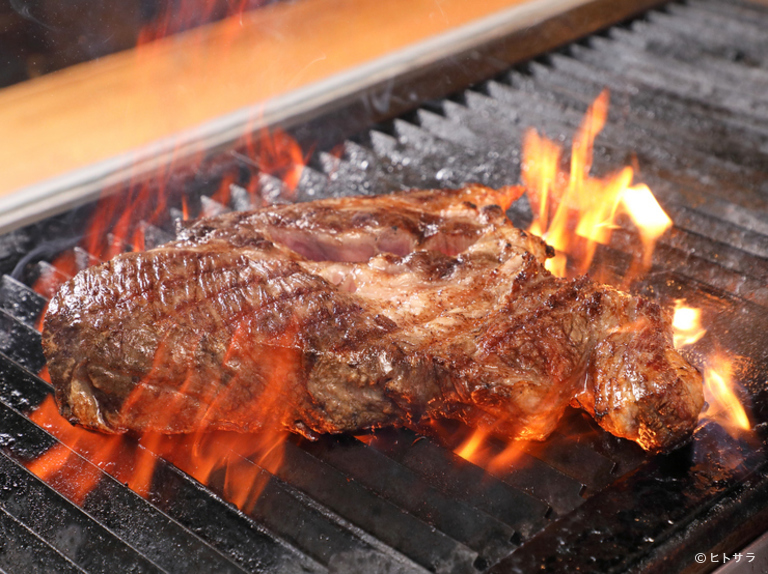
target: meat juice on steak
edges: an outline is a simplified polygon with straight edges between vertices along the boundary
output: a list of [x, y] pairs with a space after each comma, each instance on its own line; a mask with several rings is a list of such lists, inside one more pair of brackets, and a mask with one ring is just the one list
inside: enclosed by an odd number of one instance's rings
[[553, 250], [538, 238], [512, 226], [503, 211], [523, 189], [470, 186], [463, 189], [400, 192], [382, 196], [332, 199], [239, 212], [200, 220], [182, 232], [176, 241], [146, 252], [124, 254], [77, 274], [51, 301], [44, 324], [43, 345], [60, 410], [70, 421], [105, 432], [150, 431], [185, 434], [202, 428], [256, 431], [265, 423], [257, 406], [268, 397], [280, 410], [269, 422], [313, 438], [319, 433], [355, 432], [390, 425], [419, 429], [432, 418], [457, 418], [474, 425], [487, 425], [511, 437], [542, 439], [551, 433], [568, 404], [582, 406], [608, 432], [634, 440], [649, 451], [668, 451], [689, 439], [703, 404], [702, 377], [673, 348], [670, 316], [655, 303], [582, 278], [568, 280], [553, 276], [542, 265]]

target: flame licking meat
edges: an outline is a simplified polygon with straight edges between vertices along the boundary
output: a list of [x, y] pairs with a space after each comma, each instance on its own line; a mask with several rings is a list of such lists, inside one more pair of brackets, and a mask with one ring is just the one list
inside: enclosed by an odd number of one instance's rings
[[27, 468], [41, 479], [78, 504], [82, 504], [87, 494], [97, 486], [101, 476], [99, 469], [125, 484], [142, 496], [146, 496], [152, 491], [152, 479], [159, 457], [170, 462], [202, 483], [209, 485], [214, 477], [224, 475], [221, 494], [240, 509], [249, 512], [272, 474], [280, 467], [285, 433], [275, 430], [266, 433], [252, 434], [225, 432], [196, 433], [184, 435], [162, 435], [158, 433], [145, 433], [137, 440], [119, 435], [107, 435], [72, 426], [61, 417], [52, 399], [48, 397], [31, 416], [32, 420], [55, 436], [61, 442], [50, 449], [42, 456], [27, 464]]
[[[732, 436], [736, 437], [752, 428], [745, 410], [739, 398], [738, 385], [734, 376], [734, 360], [717, 349], [706, 358], [704, 372], [704, 393], [707, 405], [700, 417], [702, 421], [713, 421], [720, 425]], [[675, 304], [673, 323], [675, 347], [680, 348], [694, 344], [707, 333], [701, 322], [701, 310], [686, 305], [684, 301], [678, 300]]]
[[[141, 251], [145, 249], [145, 227], [136, 223], [159, 224], [167, 214], [169, 199], [169, 184], [177, 158], [174, 152], [169, 164], [158, 169], [151, 179], [152, 185], [143, 180], [131, 182], [127, 191], [127, 197], [108, 189], [100, 200], [90, 224], [84, 234], [79, 254], [84, 256], [84, 261], [78, 261], [73, 251], [67, 250], [54, 260], [50, 267], [42, 271], [32, 288], [49, 300], [61, 285], [73, 277], [78, 271], [111, 258], [126, 250]], [[296, 141], [279, 128], [269, 131], [265, 128], [256, 135], [249, 130], [241, 139], [240, 146], [245, 151], [237, 154], [241, 160], [251, 164], [261, 172], [280, 179], [286, 196], [272, 199], [290, 200], [308, 159]], [[228, 205], [232, 186], [236, 184], [235, 173], [224, 173], [212, 199], [222, 205]], [[269, 202], [259, 194], [257, 178], [248, 184], [249, 199], [252, 206], [262, 206]], [[188, 221], [191, 215], [187, 195], [181, 195], [181, 221]], [[204, 159], [202, 152], [184, 158], [194, 168], [199, 168]], [[200, 216], [215, 215], [202, 212]]]
[[[583, 279], [565, 282], [550, 277], [540, 266], [552, 253], [538, 241], [511, 227], [495, 206], [506, 209], [522, 190], [510, 187], [500, 193], [476, 186], [459, 192], [423, 192], [378, 199], [319, 202], [342, 212], [341, 220], [313, 222], [313, 212], [289, 207], [202, 220], [168, 248], [124, 256], [80, 275], [55, 298], [44, 334], [60, 405], [72, 420], [106, 431], [142, 430], [138, 447], [111, 437], [97, 454], [81, 446], [98, 438], [82, 439], [46, 406], [39, 413], [71, 451], [57, 447], [30, 466], [49, 481], [77, 453], [119, 475], [120, 464], [102, 462], [128, 450], [134, 457], [129, 485], [146, 494], [158, 455], [206, 483], [216, 468], [226, 468], [226, 497], [242, 508], [254, 504], [266, 470], [277, 469], [286, 428], [307, 435], [398, 424], [418, 429], [440, 417], [456, 417], [477, 427], [479, 434], [457, 450], [468, 459], [482, 459], [482, 438], [491, 433], [539, 439], [550, 433], [568, 402], [580, 403], [609, 431], [633, 439], [649, 450], [672, 449], [689, 435], [702, 402], [699, 375], [668, 345], [669, 327], [657, 306]], [[595, 242], [607, 243], [615, 214], [640, 197], [642, 206], [657, 205], [648, 191], [631, 187], [632, 173], [628, 168], [604, 182], [588, 177], [592, 140], [604, 121], [607, 93], [595, 105], [575, 145], [569, 186], [563, 186], [557, 146], [532, 132], [526, 143], [556, 158], [537, 171], [527, 156], [524, 177], [539, 215], [534, 227], [558, 245], [559, 254], [587, 253], [578, 268], [587, 269]], [[263, 171], [281, 176], [289, 193], [297, 184], [305, 160], [295, 142], [286, 148], [284, 133], [258, 143], [246, 141], [247, 156]], [[607, 189], [614, 202], [594, 201], [581, 220], [574, 220], [570, 189]], [[129, 325], [119, 333], [119, 306], [140, 311], [140, 299], [149, 304], [144, 325]], [[65, 319], [71, 304], [87, 315], [96, 311], [95, 323], [78, 333]], [[84, 356], [65, 344], [68, 336], [95, 337]], [[652, 245], [668, 224], [661, 222], [647, 236], [642, 264], [649, 265]], [[629, 388], [626, 363], [644, 372], [641, 384]], [[224, 177], [216, 198], [225, 203], [234, 179]], [[497, 458], [502, 466], [520, 454], [512, 445]], [[248, 187], [253, 205], [263, 205], [255, 180]], [[101, 304], [77, 299], [84, 284]], [[117, 243], [126, 243], [130, 225], [118, 225]], [[262, 430], [258, 435], [211, 431], [215, 429]], [[132, 232], [134, 250], [144, 250], [140, 230]], [[571, 244], [559, 238], [571, 230], [578, 239]], [[331, 332], [328, 348], [316, 344]], [[153, 293], [131, 293], [140, 284]], [[94, 484], [88, 480], [75, 499]], [[111, 254], [94, 246], [90, 253]], [[149, 286], [153, 272], [160, 283]]]
[[[500, 207], [523, 190], [510, 187], [499, 192], [475, 185], [464, 190], [409, 192], [371, 198], [347, 198], [273, 207], [203, 219], [183, 232], [177, 242], [143, 253], [127, 253], [80, 273], [52, 299], [45, 322], [44, 346], [59, 404], [69, 419], [106, 432], [198, 432], [201, 428], [253, 431], [270, 424], [311, 437], [324, 432], [352, 432], [394, 424], [416, 429], [436, 417], [454, 417], [513, 436], [541, 439], [551, 432], [567, 405], [575, 400], [605, 428], [657, 452], [673, 448], [689, 437], [703, 402], [700, 377], [671, 347], [671, 328], [658, 306], [585, 279], [565, 280], [553, 277], [542, 268], [549, 250], [542, 241], [511, 226]], [[271, 392], [286, 414], [271, 422], [253, 413]]]
[[[547, 241], [556, 251], [554, 257], [546, 260], [545, 267], [556, 276], [563, 277], [586, 273], [590, 269], [597, 244], [609, 244], [618, 214], [625, 213], [636, 226], [642, 243], [643, 251], [633, 263], [624, 280], [624, 285], [649, 270], [656, 241], [673, 223], [658, 203], [649, 188], [643, 184], [632, 185], [635, 171], [629, 166], [602, 179], [590, 176], [592, 165], [594, 140], [605, 125], [609, 101], [609, 92], [605, 89], [589, 108], [574, 140], [569, 170], [564, 170], [561, 163], [563, 155], [561, 147], [532, 129], [526, 133], [523, 150], [522, 179], [532, 207], [534, 218], [529, 231]], [[456, 453], [477, 462], [468, 452], [476, 450], [488, 434], [487, 429], [479, 429]], [[482, 465], [487, 468], [503, 462], [504, 456], [500, 456]], [[514, 445], [510, 444], [509, 452], [516, 452]], [[467, 445], [474, 445], [474, 449], [467, 450]]]
[[647, 186], [643, 184], [631, 185], [634, 175], [632, 168], [627, 167], [603, 179], [589, 176], [592, 165], [594, 139], [604, 126], [607, 114], [609, 95], [606, 89], [591, 105], [574, 140], [569, 173], [561, 168], [561, 147], [532, 130], [527, 133], [524, 144], [522, 177], [533, 209], [534, 220], [529, 230], [543, 238], [557, 250], [556, 256], [547, 263], [547, 268], [556, 275], [565, 277], [568, 257], [572, 258], [578, 273], [586, 273], [592, 262], [597, 244], [609, 243], [617, 214], [624, 211], [638, 227], [643, 246], [643, 255], [629, 275], [639, 275], [650, 267], [653, 250], [657, 239], [672, 225], [672, 221], [664, 212]]
[[733, 436], [737, 436], [746, 431], [751, 431], [751, 425], [744, 409], [735, 391], [737, 387], [733, 375], [733, 361], [722, 353], [715, 353], [709, 359], [704, 372], [705, 390], [705, 396], [708, 406], [702, 417], [706, 419], [715, 421]]
[[[29, 464], [29, 468], [46, 482], [67, 485], [63, 491], [79, 504], [98, 481], [99, 474], [92, 465], [99, 467], [144, 496], [148, 492], [157, 459], [161, 456], [206, 485], [214, 472], [224, 471], [226, 480], [223, 496], [246, 511], [256, 500], [268, 477], [264, 471], [274, 473], [280, 465], [283, 443], [287, 435], [275, 418], [280, 412], [277, 393], [270, 393], [254, 404], [253, 416], [267, 421], [264, 431], [254, 434], [223, 432], [207, 432], [202, 428], [189, 435], [162, 435], [156, 432], [144, 433], [138, 441], [96, 433], [70, 425], [58, 412], [51, 400], [47, 400], [33, 413], [32, 418], [62, 442]], [[174, 173], [175, 153], [172, 162], [159, 169], [151, 179], [153, 186], [139, 180], [130, 185], [127, 198], [107, 192], [98, 205], [78, 251], [67, 250], [40, 273], [33, 290], [50, 299], [61, 286], [82, 270], [127, 249], [138, 252], [145, 249], [145, 226], [135, 223], [161, 224], [168, 211], [170, 177]], [[244, 152], [238, 157], [258, 168], [260, 172], [281, 178], [285, 192], [290, 194], [297, 184], [306, 160], [298, 144], [283, 131], [248, 131], [241, 142]], [[232, 174], [225, 173], [212, 199], [227, 205], [231, 187], [236, 182]], [[251, 204], [256, 206], [265, 204], [266, 199], [260, 195], [258, 178], [246, 184]], [[186, 194], [180, 197], [182, 222], [191, 219], [191, 209]], [[196, 168], [203, 162], [203, 154], [188, 159]], [[139, 384], [133, 399], [140, 397], [145, 386]], [[47, 365], [39, 375], [50, 382]], [[239, 344], [235, 336], [227, 361]], [[38, 331], [43, 327], [44, 312], [39, 321]]]

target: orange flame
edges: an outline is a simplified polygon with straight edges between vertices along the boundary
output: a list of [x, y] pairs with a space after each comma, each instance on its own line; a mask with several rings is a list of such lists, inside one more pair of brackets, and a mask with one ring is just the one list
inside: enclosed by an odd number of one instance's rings
[[477, 463], [478, 454], [481, 446], [488, 435], [488, 431], [480, 426], [472, 432], [470, 436], [458, 447], [453, 452], [466, 460]]
[[89, 492], [98, 484], [100, 473], [85, 460], [103, 469], [114, 463], [121, 441], [121, 437], [108, 437], [79, 428], [73, 427], [60, 416], [52, 398], [50, 395], [30, 417], [31, 420], [58, 438], [63, 443], [56, 445], [42, 456], [27, 465], [29, 470], [80, 505]]
[[[258, 433], [209, 432], [209, 421], [218, 409], [225, 409], [242, 386], [235, 376], [219, 394], [220, 385], [209, 381], [195, 403], [197, 411], [191, 415], [198, 431], [187, 435], [167, 435], [153, 431], [143, 433], [137, 442], [120, 436], [103, 435], [72, 426], [60, 416], [51, 398], [47, 398], [30, 418], [62, 442], [31, 463], [27, 467], [43, 480], [58, 487], [75, 503], [82, 504], [86, 496], [98, 485], [101, 474], [92, 465], [110, 474], [142, 496], [149, 496], [156, 465], [162, 457], [204, 484], [209, 484], [216, 470], [224, 471], [223, 496], [244, 511], [250, 512], [272, 474], [278, 471], [283, 458], [283, 446], [288, 434], [284, 429], [290, 409], [286, 400], [287, 386], [292, 379], [299, 360], [295, 346], [297, 329], [289, 325], [285, 332], [271, 341], [261, 360], [268, 375], [259, 394], [250, 401], [245, 418], [261, 429]], [[185, 398], [195, 392], [199, 381], [193, 368], [176, 391], [163, 400], [164, 408], [157, 410], [158, 388], [164, 387], [161, 378], [169, 351], [162, 341], [155, 354], [153, 366], [124, 401], [122, 409], [142, 421], [148, 414], [136, 408], [145, 404], [151, 409], [151, 426], [158, 429], [170, 428], [174, 420], [189, 415]], [[247, 362], [253, 334], [246, 323], [241, 323], [234, 331], [223, 364]]]
[[[62, 442], [28, 464], [30, 470], [47, 482], [56, 483], [74, 502], [81, 504], [89, 492], [99, 484], [100, 468], [145, 497], [150, 492], [152, 479], [159, 458], [164, 458], [206, 485], [215, 473], [224, 472], [223, 496], [245, 511], [253, 507], [270, 476], [279, 469], [287, 432], [283, 430], [288, 408], [285, 398], [287, 384], [298, 361], [295, 348], [296, 329], [289, 327], [283, 335], [269, 343], [267, 378], [259, 396], [251, 402], [250, 420], [261, 422], [262, 431], [242, 434], [207, 430], [209, 418], [230, 399], [227, 394], [238, 387], [237, 381], [230, 381], [227, 390], [215, 395], [217, 385], [209, 384], [197, 404], [202, 405], [195, 416], [199, 429], [196, 433], [183, 436], [146, 432], [138, 439], [103, 435], [72, 426], [60, 416], [50, 396], [30, 417]], [[61, 285], [88, 264], [108, 259], [127, 249], [138, 251], [145, 249], [144, 224], [161, 224], [167, 213], [170, 175], [174, 173], [173, 164], [159, 169], [151, 180], [133, 181], [125, 194], [105, 193], [95, 210], [81, 245], [88, 259], [83, 263], [72, 250], [61, 254], [35, 283], [35, 290], [50, 298]], [[263, 129], [256, 134], [246, 133], [241, 144], [248, 156], [240, 156], [265, 173], [281, 178], [289, 192], [297, 187], [306, 159], [298, 145], [286, 132]], [[162, 343], [155, 356], [155, 364], [123, 403], [124, 411], [152, 400], [167, 352]], [[162, 410], [153, 415], [153, 429], [169, 426], [182, 408], [184, 395], [191, 390], [196, 375], [189, 372], [187, 378]], [[224, 362], [247, 362], [248, 339], [253, 335], [244, 322], [234, 330]], [[213, 199], [227, 206], [235, 174], [226, 171]], [[191, 217], [188, 197], [181, 193], [181, 210], [184, 221]], [[254, 197], [259, 179], [254, 177], [248, 185], [248, 190]], [[203, 154], [198, 154], [191, 161], [196, 169], [203, 163]], [[47, 367], [39, 375], [49, 381]]]
[[[745, 410], [739, 398], [738, 385], [734, 377], [735, 364], [733, 359], [717, 349], [709, 355], [705, 361], [703, 376], [705, 400], [708, 405], [700, 415], [700, 421], [712, 421], [717, 423], [732, 436], [738, 436], [752, 429]], [[702, 325], [702, 313], [700, 309], [687, 306], [683, 300], [676, 300], [672, 324], [674, 346], [678, 348], [692, 345], [701, 339], [707, 332]]]
[[509, 440], [505, 443], [498, 438], [494, 438], [494, 429], [484, 426], [478, 426], [477, 428], [471, 429], [467, 437], [452, 451], [457, 455], [495, 475], [504, 475], [521, 457], [525, 452], [526, 439], [520, 438]]
[[181, 0], [169, 4], [151, 21], [144, 26], [139, 32], [136, 45], [140, 47], [166, 37], [210, 22], [243, 14], [248, 9], [265, 2], [250, 2], [246, 0], [228, 0], [224, 2], [220, 0]]
[[279, 178], [284, 184], [289, 193], [288, 201], [293, 199], [292, 192], [297, 188], [304, 168], [311, 154], [311, 150], [305, 155], [299, 145], [289, 134], [278, 128], [271, 129], [262, 128], [257, 139], [252, 132], [246, 133], [244, 140], [247, 156], [262, 172]]
[[674, 346], [677, 348], [694, 344], [706, 334], [706, 330], [701, 326], [701, 310], [686, 306], [682, 300], [676, 300], [672, 326], [673, 326], [673, 334]]
[[656, 241], [671, 227], [673, 222], [660, 206], [649, 188], [642, 183], [624, 190], [621, 196], [621, 200], [624, 208], [639, 230], [643, 246], [642, 270], [644, 271], [650, 268]]
[[740, 401], [737, 394], [738, 386], [734, 379], [734, 363], [732, 359], [720, 352], [715, 352], [708, 360], [704, 371], [705, 395], [708, 406], [701, 418], [716, 422], [734, 437], [752, 428], [745, 410]]
[[597, 244], [608, 244], [619, 211], [626, 212], [638, 228], [643, 245], [642, 261], [629, 275], [649, 268], [656, 241], [672, 224], [647, 187], [641, 184], [631, 186], [634, 175], [632, 167], [625, 167], [617, 173], [601, 179], [589, 176], [592, 165], [594, 139], [604, 126], [607, 116], [609, 93], [605, 89], [590, 106], [573, 143], [570, 172], [566, 173], [561, 166], [561, 149], [557, 144], [541, 136], [534, 130], [529, 130], [524, 140], [522, 178], [527, 189], [535, 219], [528, 230], [543, 238], [554, 247], [557, 253], [545, 266], [557, 276], [566, 276], [569, 256], [574, 258], [577, 274], [585, 273], [590, 268]]
[[[169, 164], [158, 168], [151, 179], [131, 182], [124, 193], [116, 193], [111, 189], [105, 190], [94, 211], [84, 233], [80, 246], [87, 256], [87, 261], [80, 261], [74, 251], [68, 249], [56, 257], [49, 267], [44, 267], [33, 285], [33, 290], [49, 299], [56, 293], [61, 286], [85, 267], [111, 258], [126, 250], [145, 251], [145, 224], [161, 225], [167, 215], [168, 197], [171, 191], [168, 186], [177, 158], [173, 155]], [[257, 132], [248, 131], [242, 138], [240, 144], [246, 151], [247, 156], [240, 156], [264, 173], [278, 177], [282, 180], [288, 193], [283, 199], [291, 200], [309, 156], [303, 153], [298, 143], [288, 134], [280, 129], [270, 130], [263, 128]], [[212, 198], [225, 206], [229, 204], [232, 185], [237, 183], [235, 173], [223, 173], [221, 181]], [[180, 194], [182, 218], [185, 222], [192, 217], [187, 195]], [[261, 205], [261, 198], [255, 199], [259, 178], [254, 178], [247, 186], [254, 205]], [[187, 160], [196, 170], [204, 160], [203, 154], [199, 153]]]
[[32, 287], [35, 292], [49, 299], [53, 296], [63, 283], [67, 281], [79, 271], [74, 251], [66, 251], [55, 258], [50, 267], [42, 269], [40, 274], [34, 283]]
[[105, 435], [72, 426], [60, 416], [50, 395], [29, 417], [61, 441], [45, 453], [27, 464], [27, 468], [42, 480], [55, 488], [78, 505], [82, 505], [89, 493], [99, 485], [102, 470], [145, 498], [151, 491], [153, 474], [160, 457], [167, 460], [203, 484], [209, 484], [216, 470], [221, 469], [225, 474], [222, 496], [246, 512], [251, 511], [270, 476], [276, 472], [282, 460], [282, 445], [288, 433], [244, 434], [218, 431], [193, 435], [164, 435], [152, 432], [145, 433], [137, 440], [121, 436]]
[[231, 186], [235, 183], [236, 179], [235, 174], [226, 174], [222, 179], [218, 189], [212, 197], [212, 199], [225, 206], [229, 205], [231, 193]]

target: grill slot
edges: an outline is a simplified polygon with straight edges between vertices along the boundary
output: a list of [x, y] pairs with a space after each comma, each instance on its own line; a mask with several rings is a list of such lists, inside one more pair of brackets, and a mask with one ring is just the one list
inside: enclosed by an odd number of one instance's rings
[[17, 320], [31, 327], [35, 328], [35, 323], [42, 313], [45, 307], [46, 303], [45, 299], [21, 283], [4, 274], [0, 279], [0, 309]]
[[[29, 416], [53, 391], [37, 374], [43, 366], [39, 328], [46, 299], [30, 288], [38, 279], [63, 275], [51, 263], [63, 252], [71, 255], [75, 271], [95, 262], [73, 233], [83, 232], [92, 204], [0, 237], [0, 375], [0, 571], [100, 572], [130, 567], [143, 572], [452, 572], [680, 570], [693, 564], [694, 552], [732, 552], [760, 531], [768, 512], [768, 459], [761, 427], [753, 444], [730, 438], [716, 424], [703, 425], [691, 446], [664, 457], [649, 457], [637, 446], [604, 433], [582, 413], [569, 411], [553, 436], [545, 443], [524, 445], [513, 458], [486, 471], [454, 454], [455, 447], [402, 430], [385, 430], [369, 436], [325, 437], [314, 443], [293, 436], [286, 444], [285, 460], [273, 475], [251, 458], [241, 460], [266, 486], [241, 512], [227, 501], [227, 476], [215, 470], [207, 487], [134, 440], [123, 448], [141, 449], [157, 465], [146, 498], [122, 485], [119, 464], [94, 466], [81, 444], [66, 467], [94, 476], [99, 485], [83, 499], [56, 477], [43, 481], [26, 467], [48, 448], [68, 449]], [[459, 186], [471, 180], [495, 187], [519, 181], [521, 141], [531, 126], [551, 137], [571, 138], [591, 101], [605, 87], [612, 89], [610, 116], [594, 150], [596, 171], [616, 168], [636, 156], [640, 172], [676, 224], [659, 242], [649, 274], [632, 289], [669, 303], [678, 297], [703, 308], [719, 347], [745, 360], [738, 374], [749, 395], [754, 425], [768, 420], [768, 311], [768, 51], [768, 10], [751, 4], [721, 0], [693, 0], [674, 4], [515, 69], [313, 153], [294, 192], [240, 149], [213, 152], [198, 166], [183, 165], [145, 186], [149, 197], [161, 186], [170, 190], [165, 208], [133, 225], [142, 229], [146, 249], [170, 240], [186, 206], [192, 216], [217, 214], [277, 200], [383, 193], [395, 189]], [[617, 282], [629, 267], [639, 238], [629, 226], [616, 230], [611, 245], [598, 248], [595, 263]], [[511, 207], [510, 215], [520, 227], [531, 222], [530, 208], [525, 198]], [[488, 441], [489, 456], [501, 454], [507, 446], [496, 439]], [[705, 342], [690, 354], [696, 363], [714, 343]], [[128, 204], [141, 192], [135, 188], [120, 191]], [[716, 534], [725, 530], [734, 533], [724, 542]]]
[[85, 571], [78, 567], [38, 537], [24, 525], [12, 517], [4, 508], [0, 508], [0, 528], [3, 534], [3, 559], [2, 564], [12, 573], [21, 563], [30, 571], [44, 571], [81, 574]]
[[516, 532], [509, 538], [515, 545], [547, 524], [546, 516], [550, 516], [550, 507], [542, 501], [545, 497], [538, 498], [511, 487], [449, 451], [436, 445], [431, 441], [406, 430], [388, 429], [377, 434], [371, 446], [419, 476], [426, 482], [450, 496], [455, 497], [511, 526]]
[[4, 311], [0, 310], [0, 328], [2, 335], [0, 339], [0, 352], [4, 352], [20, 364], [33, 372], [38, 372], [46, 362], [42, 354], [40, 334], [35, 329], [20, 321]]
[[[704, 461], [695, 452], [690, 461], [661, 458], [643, 467], [643, 473], [635, 473], [597, 494], [593, 499], [550, 527], [495, 568], [492, 572], [537, 571], [601, 571], [622, 570], [627, 562], [633, 563], [634, 570], [662, 571], [681, 570], [693, 559], [693, 551], [678, 548], [681, 539], [691, 538], [694, 545], [707, 543], [703, 532], [692, 533], [682, 528], [661, 527], [664, 523], [680, 524], [687, 513], [696, 513], [704, 522], [717, 512], [710, 509], [708, 503], [715, 495], [718, 499], [720, 517], [733, 531], [737, 530], [738, 520], [735, 516], [747, 490], [758, 500], [765, 497], [765, 454], [752, 457], [746, 456], [742, 467], [736, 473], [722, 473], [722, 467], [712, 460]], [[697, 438], [698, 445], [709, 443], [712, 450], [723, 447], [725, 438], [715, 430], [705, 428]], [[756, 508], [764, 508], [764, 502], [755, 507], [741, 509], [744, 522], [754, 519]], [[651, 553], [652, 546], [669, 546], [667, 554]], [[723, 530], [718, 537], [707, 542], [714, 545], [722, 540]], [[562, 547], [560, 551], [552, 552], [553, 545]], [[637, 509], [648, 501], [643, 513]], [[731, 444], [726, 451], [739, 447]], [[711, 456], [711, 451], [705, 448], [706, 456]], [[701, 529], [710, 531], [710, 525]]]
[[[97, 572], [109, 572], [122, 567], [148, 572], [163, 572], [161, 566], [152, 562], [93, 521], [78, 508], [39, 480], [32, 479], [24, 468], [5, 456], [0, 456], [0, 472], [12, 483], [26, 482], [26, 495], [38, 501], [34, 508], [17, 507], [19, 512], [12, 517], [27, 525], [39, 535], [44, 538], [59, 551], [88, 571]], [[10, 512], [13, 505], [6, 504], [5, 509]], [[221, 567], [220, 563], [207, 565]]]

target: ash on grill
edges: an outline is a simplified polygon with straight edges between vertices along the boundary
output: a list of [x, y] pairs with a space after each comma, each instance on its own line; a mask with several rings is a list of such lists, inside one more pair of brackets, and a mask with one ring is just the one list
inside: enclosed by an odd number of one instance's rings
[[[631, 289], [672, 305], [676, 299], [701, 310], [705, 335], [688, 348], [698, 362], [718, 351], [733, 359], [754, 433], [734, 439], [715, 423], [703, 424], [690, 447], [664, 457], [648, 458], [637, 446], [604, 433], [573, 411], [547, 442], [525, 445], [506, 458], [504, 444], [488, 438], [474, 459], [488, 467], [484, 470], [445, 446], [405, 431], [384, 431], [373, 436], [325, 438], [313, 444], [291, 436], [278, 467], [233, 448], [233, 457], [261, 487], [261, 493], [236, 506], [226, 501], [233, 477], [222, 468], [210, 469], [207, 487], [167, 458], [156, 456], [160, 443], [123, 442], [106, 454], [84, 439], [61, 440], [62, 431], [32, 415], [52, 392], [37, 374], [43, 367], [38, 320], [59, 273], [68, 274], [137, 240], [145, 249], [172, 238], [176, 218], [243, 208], [286, 195], [285, 167], [260, 169], [246, 148], [213, 155], [197, 166], [178, 166], [166, 180], [149, 181], [116, 194], [116, 207], [153, 195], [154, 186], [167, 186], [167, 206], [151, 206], [140, 221], [122, 222], [115, 211], [113, 234], [100, 249], [82, 248], [96, 237], [76, 238], [94, 207], [86, 206], [0, 237], [0, 394], [0, 571], [311, 572], [335, 571], [440, 572], [696, 571], [696, 553], [731, 553], [762, 532], [768, 512], [768, 455], [765, 442], [768, 311], [768, 74], [768, 10], [757, 5], [719, 0], [696, 0], [647, 14], [644, 18], [589, 39], [346, 140], [338, 153], [316, 151], [295, 181], [294, 199], [385, 192], [395, 189], [458, 186], [469, 180], [496, 187], [519, 180], [522, 139], [529, 126], [551, 137], [572, 136], [591, 100], [607, 86], [614, 102], [593, 156], [596, 172], [632, 161], [676, 225], [659, 240], [649, 273]], [[630, 267], [638, 237], [631, 227], [620, 227], [609, 246], [598, 246], [594, 265], [608, 281], [620, 281]], [[135, 492], [122, 483], [131, 480], [121, 463], [150, 459], [153, 472]], [[52, 474], [28, 468], [46, 451], [67, 461]], [[533, 215], [525, 202], [513, 206], [511, 216], [518, 226], [528, 227]], [[458, 447], [469, 431], [451, 427]], [[89, 493], [78, 490], [84, 480], [93, 486]]]

